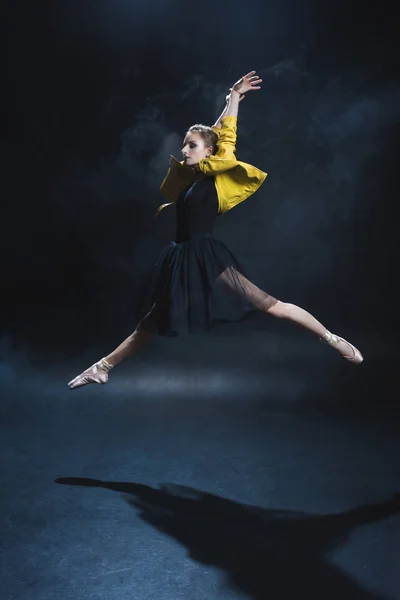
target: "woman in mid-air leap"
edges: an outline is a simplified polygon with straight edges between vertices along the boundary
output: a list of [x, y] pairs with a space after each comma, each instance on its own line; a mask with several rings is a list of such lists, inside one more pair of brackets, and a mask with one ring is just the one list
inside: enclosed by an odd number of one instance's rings
[[157, 214], [166, 206], [176, 203], [176, 239], [163, 250], [155, 263], [138, 317], [139, 322], [134, 332], [113, 351], [69, 382], [68, 386], [72, 389], [91, 383], [107, 383], [110, 370], [145, 344], [153, 334], [173, 336], [206, 332], [216, 321], [234, 321], [242, 318], [251, 311], [260, 310], [273, 316], [289, 319], [308, 329], [339, 352], [346, 359], [354, 363], [361, 363], [363, 358], [359, 350], [342, 338], [330, 332], [308, 312], [298, 306], [278, 300], [255, 285], [247, 278], [237, 259], [225, 245], [213, 236], [213, 227], [217, 216], [226, 212], [253, 194], [265, 180], [266, 174], [255, 167], [237, 160], [235, 154], [237, 121], [239, 104], [248, 91], [260, 89], [261, 79], [252, 71], [234, 84], [227, 97], [226, 107], [213, 127], [198, 124], [190, 127], [185, 136], [182, 150], [183, 162], [171, 157], [168, 173], [161, 187], [161, 192], [169, 202], [159, 207]]

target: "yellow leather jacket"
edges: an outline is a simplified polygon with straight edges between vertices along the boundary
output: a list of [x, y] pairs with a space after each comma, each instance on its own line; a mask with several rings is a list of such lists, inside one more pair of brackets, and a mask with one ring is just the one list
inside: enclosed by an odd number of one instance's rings
[[[223, 214], [256, 192], [266, 178], [267, 174], [253, 166], [237, 160], [235, 154], [237, 123], [237, 117], [228, 116], [221, 119], [221, 128], [212, 127], [218, 136], [218, 149], [216, 153], [208, 158], [200, 160], [199, 165], [200, 170], [207, 176], [214, 176], [219, 205], [218, 214]], [[194, 178], [194, 169], [185, 165], [171, 155], [168, 173], [160, 188], [161, 193], [169, 202], [160, 206], [157, 210], [156, 217], [162, 209], [176, 202], [181, 192], [188, 187]]]

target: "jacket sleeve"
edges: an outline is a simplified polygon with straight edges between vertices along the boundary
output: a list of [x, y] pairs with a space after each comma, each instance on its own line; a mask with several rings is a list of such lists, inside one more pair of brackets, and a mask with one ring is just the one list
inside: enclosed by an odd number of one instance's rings
[[221, 128], [212, 127], [218, 136], [218, 149], [215, 155], [217, 157], [225, 159], [236, 160], [235, 154], [236, 146], [237, 120], [238, 117], [228, 116], [221, 119]]

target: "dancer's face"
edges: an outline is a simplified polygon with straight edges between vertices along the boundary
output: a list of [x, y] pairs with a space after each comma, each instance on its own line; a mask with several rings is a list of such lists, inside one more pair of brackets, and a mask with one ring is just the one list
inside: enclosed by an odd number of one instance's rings
[[184, 160], [184, 164], [190, 166], [194, 166], [198, 164], [200, 160], [208, 157], [212, 154], [213, 148], [212, 146], [206, 146], [205, 142], [199, 134], [195, 132], [189, 132], [186, 136], [184, 140], [183, 145], [182, 152]]

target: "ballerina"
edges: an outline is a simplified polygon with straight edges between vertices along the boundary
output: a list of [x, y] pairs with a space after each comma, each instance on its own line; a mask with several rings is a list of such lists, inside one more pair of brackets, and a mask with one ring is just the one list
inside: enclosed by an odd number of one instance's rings
[[236, 134], [239, 105], [247, 92], [261, 89], [262, 80], [252, 70], [236, 82], [228, 93], [224, 110], [212, 127], [199, 124], [192, 125], [186, 133], [182, 150], [183, 160], [179, 161], [171, 156], [168, 173], [160, 188], [161, 192], [168, 201], [157, 209], [156, 218], [166, 206], [176, 205], [176, 238], [166, 246], [157, 259], [151, 273], [145, 297], [138, 312], [138, 324], [134, 332], [115, 349], [68, 383], [70, 390], [91, 383], [106, 384], [111, 369], [146, 345], [154, 334], [173, 337], [186, 333], [191, 334], [204, 333], [217, 321], [238, 321], [253, 311], [261, 311], [276, 317], [290, 320], [309, 330], [351, 362], [357, 364], [364, 361], [360, 351], [345, 339], [331, 332], [311, 314], [299, 306], [276, 299], [250, 281], [238, 260], [224, 244], [213, 236], [213, 227], [217, 216], [223, 214], [255, 193], [268, 175], [259, 169], [236, 159]]

